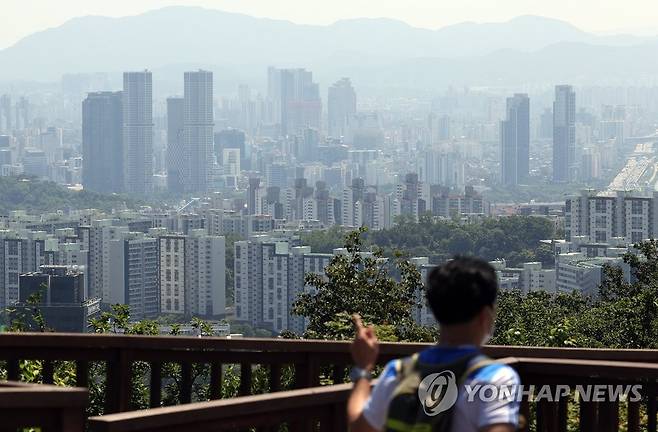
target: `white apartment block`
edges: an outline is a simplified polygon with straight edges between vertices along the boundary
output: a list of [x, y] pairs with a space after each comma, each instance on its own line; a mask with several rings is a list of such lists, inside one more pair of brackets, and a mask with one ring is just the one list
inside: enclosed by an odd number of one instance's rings
[[551, 293], [556, 292], [556, 269], [544, 269], [541, 262], [528, 262], [522, 264], [522, 271], [519, 277], [519, 284], [522, 292], [527, 293], [537, 291], [543, 291]]
[[278, 332], [288, 329], [301, 333], [305, 327], [303, 318], [291, 316], [291, 308], [298, 294], [314, 288], [304, 286], [304, 275], [309, 272], [321, 274], [332, 258], [331, 254], [312, 254], [309, 247], [294, 247], [292, 239], [257, 234], [248, 240], [235, 243], [235, 311], [237, 320], [247, 322], [256, 327], [266, 327]]
[[225, 311], [225, 237], [213, 236], [208, 236], [204, 229], [192, 231], [189, 236], [177, 235], [166, 235], [158, 238], [159, 253], [160, 307], [162, 313], [183, 314], [190, 316], [212, 316], [223, 315]]
[[126, 304], [130, 306], [131, 318], [138, 319], [156, 316], [160, 311], [160, 300], [158, 270], [159, 263], [158, 256], [158, 244], [157, 239], [147, 236], [142, 233], [127, 233], [122, 238], [109, 241], [109, 280], [110, 284], [109, 303]]
[[636, 243], [650, 238], [654, 238], [658, 232], [658, 193], [644, 196], [628, 192], [618, 192], [614, 195], [605, 195], [584, 191], [581, 195], [567, 199], [565, 205], [565, 231], [566, 239], [570, 240], [576, 237], [587, 237], [590, 242], [601, 243], [610, 243], [613, 238], [622, 237], [626, 243]]
[[81, 227], [81, 232], [85, 238], [88, 238], [88, 264], [87, 268], [88, 284], [88, 292], [90, 297], [100, 297], [103, 303], [110, 303], [111, 292], [110, 273], [110, 242], [120, 239], [129, 232], [128, 226], [113, 225], [119, 221], [112, 219], [95, 220], [90, 227]]
[[[305, 285], [305, 275], [311, 273], [319, 275], [324, 275], [324, 271], [334, 257], [334, 254], [328, 254], [312, 253], [310, 246], [291, 247], [291, 255], [289, 260], [288, 277], [289, 283], [287, 291], [287, 299], [289, 310], [299, 295], [305, 292], [313, 292], [316, 287]], [[299, 334], [305, 331], [307, 324], [307, 320], [302, 317], [289, 315], [287, 328]]]
[[179, 314], [184, 314], [186, 310], [185, 299], [185, 279], [186, 274], [185, 257], [185, 236], [177, 235], [167, 235], [158, 238], [159, 263], [160, 297], [160, 308], [162, 313]]
[[46, 232], [38, 232], [6, 230], [0, 230], [0, 261], [2, 264], [0, 267], [0, 307], [5, 308], [18, 300], [19, 276], [22, 273], [38, 271], [44, 263]]
[[588, 258], [583, 253], [577, 252], [572, 252], [558, 255], [556, 262], [556, 288], [557, 292], [569, 293], [575, 291], [579, 291], [585, 295], [594, 297], [598, 296], [598, 289], [604, 277], [603, 270], [604, 265], [619, 266], [624, 270], [624, 275], [627, 281], [630, 282], [630, 271], [628, 265], [624, 263], [621, 258], [605, 257]]
[[436, 326], [437, 324], [433, 314], [426, 301], [426, 288], [429, 274], [435, 266], [430, 264], [429, 263], [429, 257], [415, 257], [410, 260], [418, 269], [420, 273], [422, 282], [423, 282], [425, 288], [417, 293], [417, 300], [420, 302], [421, 306], [417, 311], [416, 309], [414, 318], [417, 324], [425, 326]]

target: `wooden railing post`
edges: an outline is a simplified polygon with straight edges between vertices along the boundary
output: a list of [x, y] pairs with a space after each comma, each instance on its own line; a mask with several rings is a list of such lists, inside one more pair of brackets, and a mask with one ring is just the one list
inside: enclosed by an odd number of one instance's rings
[[240, 375], [239, 396], [245, 396], [251, 394], [252, 374], [252, 368], [250, 363], [240, 363]]
[[270, 366], [270, 391], [272, 392], [281, 391], [281, 375], [282, 365], [279, 363], [271, 363]]
[[343, 365], [338, 364], [334, 364], [332, 368], [332, 378], [333, 384], [340, 384], [344, 383], [345, 377], [345, 366]]
[[107, 362], [106, 395], [106, 413], [124, 412], [129, 410], [131, 397], [131, 378], [132, 372], [131, 367], [131, 363], [125, 350], [118, 349], [113, 359]]
[[618, 432], [619, 426], [619, 409], [617, 401], [603, 401], [599, 403], [598, 427], [598, 431], [605, 432]]
[[162, 392], [161, 394], [162, 380], [162, 362], [152, 362], [150, 365], [150, 384], [149, 406], [152, 408], [161, 406]]
[[186, 361], [181, 363], [181, 377], [180, 400], [181, 403], [186, 404], [191, 402], [192, 386], [192, 364]]
[[11, 359], [7, 359], [6, 365], [7, 371], [7, 379], [10, 381], [18, 381], [20, 377], [19, 359], [9, 358]]
[[42, 375], [43, 383], [46, 384], [53, 384], [54, 380], [54, 365], [52, 360], [44, 360], [42, 364]]
[[627, 417], [627, 432], [640, 432], [640, 402], [628, 402]]
[[558, 424], [558, 432], [567, 432], [568, 428], [568, 406], [570, 398], [569, 395], [565, 397], [560, 397], [558, 404], [557, 412]]
[[653, 385], [648, 388], [647, 401], [647, 418], [648, 416], [647, 425], [647, 430], [650, 432], [656, 432], [657, 425], [656, 421], [657, 405], [655, 388]]
[[88, 387], [88, 366], [89, 368], [87, 361], [79, 360], [75, 362], [76, 364], [76, 387]]
[[212, 362], [210, 366], [210, 399], [213, 400], [220, 399], [222, 395], [222, 364], [218, 362]]
[[596, 431], [598, 423], [597, 402], [585, 401], [584, 402], [581, 397], [579, 401], [580, 417], [579, 426], [581, 431]]

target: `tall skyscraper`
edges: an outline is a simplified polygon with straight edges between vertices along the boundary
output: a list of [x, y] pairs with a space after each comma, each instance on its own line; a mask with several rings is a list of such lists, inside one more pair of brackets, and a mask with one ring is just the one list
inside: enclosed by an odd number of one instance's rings
[[185, 190], [189, 192], [207, 192], [210, 186], [213, 162], [213, 84], [213, 72], [199, 70], [195, 72], [184, 72], [184, 115], [183, 146], [185, 150], [186, 170], [183, 181]]
[[218, 160], [218, 163], [225, 163], [222, 159], [224, 150], [229, 149], [240, 149], [240, 164], [243, 169], [249, 169], [251, 165], [247, 152], [245, 134], [244, 132], [238, 129], [225, 129], [214, 134], [214, 142], [215, 154]]
[[517, 185], [526, 181], [529, 174], [529, 99], [527, 94], [515, 94], [513, 97], [507, 98], [506, 119], [501, 122], [500, 135], [501, 133], [501, 182], [506, 185]]
[[124, 174], [125, 192], [143, 195], [152, 192], [153, 180], [153, 127], [152, 104], [152, 74], [148, 71], [141, 72], [127, 72], [123, 74], [123, 114]]
[[349, 78], [342, 78], [330, 87], [328, 91], [328, 132], [330, 137], [337, 137], [346, 136], [351, 122], [356, 112], [356, 94]]
[[301, 69], [280, 69], [269, 67], [268, 72], [268, 91], [276, 117], [275, 120], [280, 123], [282, 135], [295, 135], [302, 129], [309, 127], [320, 129], [322, 105], [318, 84], [313, 81], [312, 72]]
[[85, 190], [101, 192], [121, 192], [124, 186], [123, 153], [123, 109], [122, 92], [99, 92], [89, 94], [82, 104], [82, 147], [83, 153], [82, 180]]
[[571, 85], [560, 85], [555, 87], [555, 100], [553, 106], [553, 182], [565, 182], [574, 181], [576, 177], [576, 131], [575, 122], [576, 112], [575, 93]]
[[171, 97], [167, 99], [167, 183], [169, 191], [180, 193], [184, 191], [183, 182], [185, 167], [185, 150], [183, 142], [184, 122], [184, 99], [179, 97]]
[[12, 108], [11, 95], [5, 94], [0, 97], [0, 131], [3, 131], [9, 134], [12, 132]]

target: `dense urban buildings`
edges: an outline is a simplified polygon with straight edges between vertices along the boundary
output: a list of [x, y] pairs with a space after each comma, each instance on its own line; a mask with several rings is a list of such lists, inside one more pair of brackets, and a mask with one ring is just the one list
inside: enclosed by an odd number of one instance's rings
[[[483, 246], [476, 251], [489, 254], [503, 289], [517, 289], [524, 293], [580, 291], [595, 297], [606, 263], [627, 269], [620, 257], [640, 241], [655, 237], [658, 226], [655, 190], [658, 183], [655, 124], [658, 90], [546, 84], [534, 86], [455, 86], [409, 95], [402, 89], [379, 95], [376, 82], [349, 70], [328, 74], [306, 68], [260, 67], [259, 82], [228, 83], [235, 77], [206, 70], [125, 72], [121, 83], [104, 74], [79, 74], [63, 76], [58, 96], [7, 89], [0, 85], [0, 181], [17, 182], [21, 190], [47, 179], [65, 187], [66, 193], [99, 192], [108, 195], [78, 194], [111, 203], [99, 210], [77, 210], [81, 204], [64, 204], [43, 214], [7, 210], [0, 218], [0, 308], [26, 303], [21, 291], [35, 281], [52, 280], [50, 266], [84, 281], [85, 298], [75, 300], [75, 314], [96, 312], [118, 302], [130, 306], [132, 319], [162, 317], [224, 319], [277, 333], [287, 330], [303, 333], [307, 322], [289, 313], [298, 294], [315, 289], [305, 285], [304, 274], [322, 273], [333, 258], [345, 252], [334, 244], [317, 252], [300, 239], [329, 232], [337, 238], [345, 231], [366, 227], [372, 236], [385, 236], [405, 225], [436, 223], [446, 227], [452, 239], [440, 240], [457, 250], [475, 250], [476, 239], [462, 232], [474, 224], [486, 225], [516, 215], [543, 219], [565, 237], [541, 239], [542, 254], [532, 257], [523, 249], [507, 260]], [[409, 258], [425, 276], [438, 258], [417, 247]], [[413, 316], [419, 323], [434, 324], [426, 306]], [[327, 90], [325, 102], [320, 96], [320, 88]]]

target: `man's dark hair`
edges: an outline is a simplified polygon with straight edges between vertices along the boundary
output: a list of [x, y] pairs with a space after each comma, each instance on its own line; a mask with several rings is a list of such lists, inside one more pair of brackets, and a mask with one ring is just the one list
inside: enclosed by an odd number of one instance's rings
[[493, 306], [496, 300], [498, 288], [497, 278], [494, 268], [487, 262], [477, 258], [459, 256], [433, 269], [429, 275], [427, 283], [427, 298], [428, 304], [438, 322], [447, 325], [464, 323], [473, 319], [485, 306]]

